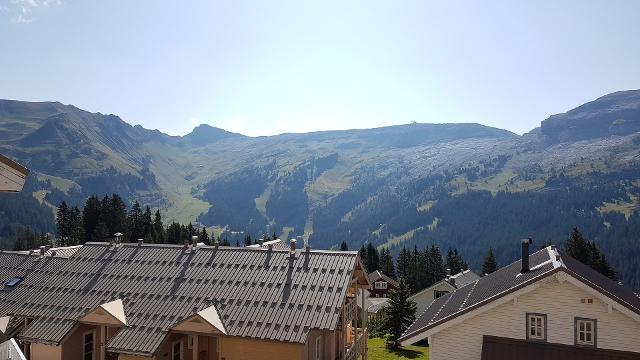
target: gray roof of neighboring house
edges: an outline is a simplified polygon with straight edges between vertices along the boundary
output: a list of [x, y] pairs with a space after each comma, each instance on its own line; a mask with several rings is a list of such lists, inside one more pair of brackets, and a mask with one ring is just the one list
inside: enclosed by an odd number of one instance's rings
[[607, 278], [596, 271], [565, 254], [561, 254], [555, 247], [551, 246], [536, 252], [530, 255], [530, 271], [520, 274], [521, 268], [521, 261], [519, 260], [479, 279], [451, 293], [434, 300], [431, 304], [404, 333], [400, 340], [403, 341], [444, 323], [472, 310], [557, 272], [564, 271], [618, 302], [636, 313], [640, 314], [640, 297], [627, 288]]
[[459, 288], [463, 287], [476, 281], [480, 279], [480, 276], [470, 270], [465, 270], [450, 277], [449, 281], [454, 287]]
[[75, 325], [78, 318], [102, 304], [117, 299], [123, 300], [127, 323], [106, 345], [109, 351], [143, 354], [153, 354], [166, 336], [169, 328], [197, 312], [214, 305], [228, 335], [304, 343], [310, 329], [335, 329], [350, 280], [360, 265], [357, 252], [329, 251], [296, 251], [293, 258], [289, 251], [275, 250], [201, 246], [193, 251], [182, 246], [145, 244], [121, 244], [117, 248], [105, 243], [86, 243], [69, 258], [55, 257], [38, 257], [15, 253], [0, 253], [0, 274], [2, 280], [21, 275], [25, 278], [17, 287], [0, 289], [0, 316], [24, 316], [36, 319], [17, 337], [25, 340], [59, 343]]
[[275, 239], [275, 240], [266, 241], [261, 244], [263, 245], [257, 244], [253, 244], [246, 247], [253, 248], [268, 248], [270, 244], [271, 246], [272, 244], [273, 249], [282, 250], [289, 250], [291, 245], [287, 245], [283, 240], [279, 239]]
[[372, 283], [379, 279], [382, 279], [391, 284], [395, 287], [397, 288], [400, 284], [395, 280], [378, 270], [376, 270], [368, 275], [368, 276], [370, 283]]

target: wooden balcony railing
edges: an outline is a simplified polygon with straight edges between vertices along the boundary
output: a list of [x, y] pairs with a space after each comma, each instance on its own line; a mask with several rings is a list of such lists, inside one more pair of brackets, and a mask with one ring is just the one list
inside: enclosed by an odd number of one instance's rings
[[357, 317], [357, 312], [358, 310], [355, 298], [347, 298], [347, 300], [345, 304], [344, 311], [342, 315], [344, 316], [344, 323], [349, 323]]
[[345, 353], [345, 360], [356, 360], [360, 354], [366, 353], [367, 341], [368, 336], [367, 329], [358, 328], [354, 328], [353, 330], [355, 334], [353, 343], [348, 346]]

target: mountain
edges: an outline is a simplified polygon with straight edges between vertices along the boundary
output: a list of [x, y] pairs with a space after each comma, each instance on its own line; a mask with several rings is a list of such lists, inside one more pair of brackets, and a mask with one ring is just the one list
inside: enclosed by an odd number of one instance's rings
[[612, 135], [627, 135], [640, 131], [640, 92], [634, 90], [611, 93], [562, 114], [553, 115], [541, 123], [541, 131], [552, 143], [582, 140], [604, 137]]
[[[162, 210], [166, 221], [194, 222], [214, 228], [215, 232], [234, 241], [248, 231], [252, 236], [276, 232], [284, 237], [305, 236], [314, 247], [331, 248], [346, 240], [352, 250], [367, 242], [390, 248], [396, 254], [402, 246], [419, 248], [436, 243], [444, 249], [457, 247], [472, 267], [477, 267], [490, 245], [502, 263], [518, 257], [510, 243], [529, 235], [539, 242], [562, 243], [574, 225], [600, 246], [627, 283], [640, 288], [640, 273], [635, 260], [640, 254], [640, 217], [637, 212], [640, 196], [640, 128], [640, 90], [613, 93], [543, 121], [540, 127], [523, 136], [477, 124], [410, 124], [371, 129], [328, 131], [251, 138], [206, 125], [200, 125], [183, 138], [131, 125], [116, 116], [87, 112], [69, 105], [0, 100], [0, 152], [17, 159], [34, 171], [28, 187], [30, 201], [3, 203], [4, 195], [0, 196], [0, 212], [19, 206], [41, 215], [14, 216], [3, 229], [0, 222], [0, 236], [11, 237], [17, 224], [29, 225], [46, 232], [52, 228], [52, 207], [64, 200], [81, 206], [88, 195], [117, 192], [129, 202], [136, 200]], [[48, 211], [49, 223], [30, 224], [29, 217], [43, 219]]]

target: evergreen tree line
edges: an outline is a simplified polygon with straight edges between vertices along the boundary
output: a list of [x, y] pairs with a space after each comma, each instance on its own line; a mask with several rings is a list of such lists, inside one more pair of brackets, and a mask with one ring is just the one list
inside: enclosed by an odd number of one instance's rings
[[[468, 269], [468, 265], [459, 253], [457, 249], [449, 249], [444, 259], [438, 246], [434, 245], [419, 251], [416, 245], [412, 251], [403, 246], [395, 262], [388, 248], [377, 249], [370, 242], [367, 246], [363, 245], [359, 251], [363, 263], [369, 273], [378, 270], [387, 275], [395, 279], [404, 280], [412, 293], [417, 292], [430, 286], [447, 277], [447, 268], [452, 276]], [[344, 246], [340, 247], [344, 250]]]
[[[57, 239], [57, 246], [68, 246], [82, 244], [91, 241], [107, 241], [114, 238], [116, 233], [120, 233], [122, 242], [136, 242], [139, 238], [148, 243], [182, 244], [187, 241], [191, 241], [192, 236], [198, 236], [200, 242], [210, 244], [212, 240], [205, 227], [199, 228], [195, 227], [190, 223], [186, 225], [174, 221], [165, 227], [159, 210], [153, 212], [149, 206], [142, 207], [139, 202], [135, 201], [129, 210], [120, 195], [114, 194], [110, 196], [106, 195], [101, 199], [94, 195], [87, 199], [82, 210], [75, 206], [71, 207], [64, 201], [58, 206], [56, 219]], [[227, 240], [217, 238], [221, 245], [230, 245]]]

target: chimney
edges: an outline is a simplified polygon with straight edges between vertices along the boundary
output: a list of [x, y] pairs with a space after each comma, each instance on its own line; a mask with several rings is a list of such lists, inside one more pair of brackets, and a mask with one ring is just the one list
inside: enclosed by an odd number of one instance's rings
[[194, 251], [197, 247], [197, 243], [198, 244], [199, 237], [194, 235], [193, 237], [192, 235], [192, 248]]
[[264, 238], [260, 238], [259, 242], [259, 246], [262, 247], [264, 243]]
[[270, 243], [268, 245], [268, 250], [271, 251], [273, 250], [273, 245], [274, 244]]
[[523, 274], [529, 271], [529, 245], [533, 243], [531, 238], [526, 238], [528, 239], [522, 239], [521, 242], [521, 248], [522, 252], [521, 257], [521, 263], [522, 267], [520, 273]]
[[446, 268], [446, 278], [448, 281], [451, 277], [451, 270], [450, 268]]
[[139, 246], [143, 245], [144, 240], [141, 238], [139, 239], [137, 239], [138, 244]]
[[40, 246], [39, 251], [39, 255], [40, 257], [44, 257], [46, 250], [45, 251], [46, 247], [44, 246]]
[[290, 242], [290, 251], [293, 252], [296, 250], [296, 239], [294, 238], [292, 238]]

